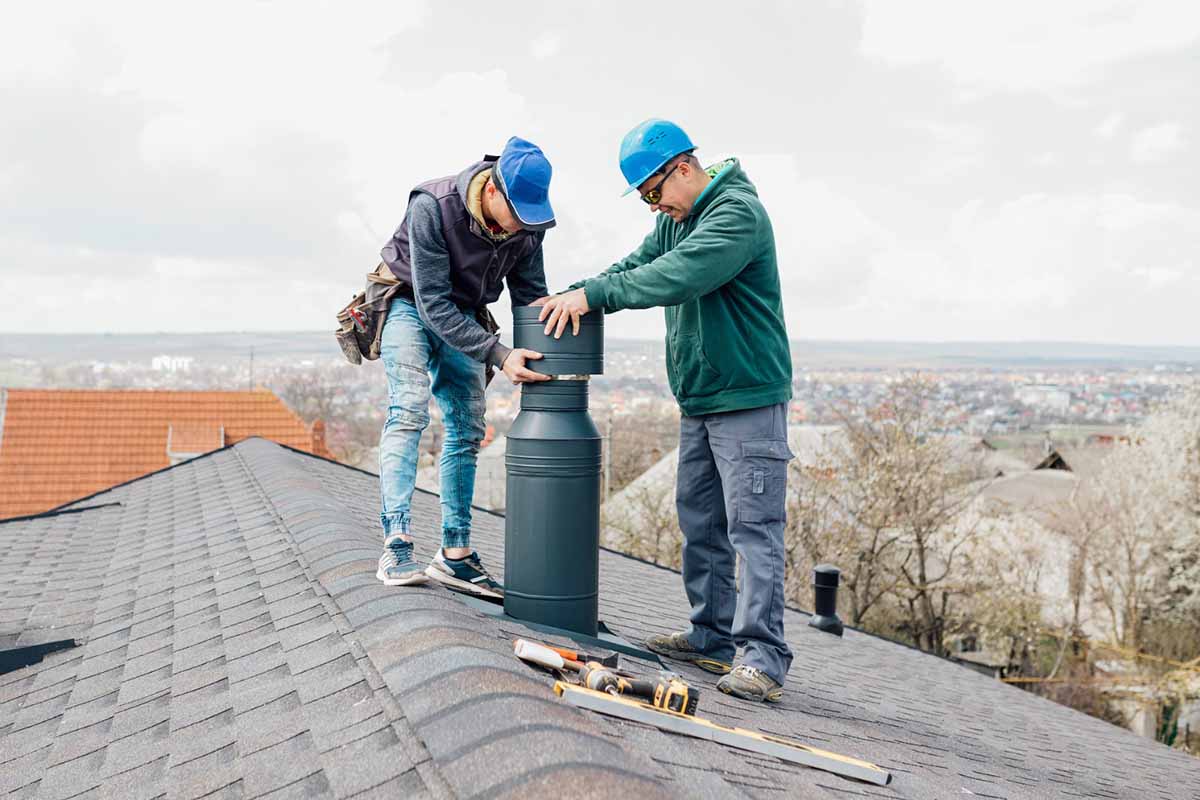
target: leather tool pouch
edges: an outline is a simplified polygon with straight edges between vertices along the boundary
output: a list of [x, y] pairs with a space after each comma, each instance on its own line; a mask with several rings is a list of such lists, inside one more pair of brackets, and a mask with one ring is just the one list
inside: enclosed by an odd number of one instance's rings
[[361, 364], [363, 359], [378, 360], [380, 353], [382, 332], [392, 298], [409, 288], [391, 276], [386, 264], [380, 263], [374, 272], [368, 274], [366, 287], [336, 314], [338, 326], [335, 335], [343, 354], [351, 364]]

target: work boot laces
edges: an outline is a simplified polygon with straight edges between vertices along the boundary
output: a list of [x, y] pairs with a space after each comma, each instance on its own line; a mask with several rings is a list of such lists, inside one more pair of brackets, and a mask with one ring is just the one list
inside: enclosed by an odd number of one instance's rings
[[740, 675], [748, 680], [758, 683], [762, 683], [764, 675], [760, 669], [747, 665], [740, 665], [734, 670]]

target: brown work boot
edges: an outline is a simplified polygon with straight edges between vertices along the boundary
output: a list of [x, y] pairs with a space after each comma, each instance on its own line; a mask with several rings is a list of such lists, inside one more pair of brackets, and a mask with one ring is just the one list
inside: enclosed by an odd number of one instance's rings
[[722, 692], [748, 700], [774, 702], [781, 700], [783, 692], [782, 686], [769, 676], [757, 668], [744, 664], [740, 664], [734, 668], [732, 672], [718, 680], [717, 687]]
[[676, 660], [692, 663], [704, 670], [714, 674], [723, 675], [729, 672], [733, 668], [731, 664], [711, 658], [696, 649], [691, 645], [686, 633], [680, 632], [651, 636], [645, 642], [646, 647], [654, 653]]

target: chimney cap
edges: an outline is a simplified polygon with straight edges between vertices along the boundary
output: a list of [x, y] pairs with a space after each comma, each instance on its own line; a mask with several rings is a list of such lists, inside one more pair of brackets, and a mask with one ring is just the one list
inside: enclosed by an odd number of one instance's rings
[[840, 571], [836, 566], [829, 564], [821, 564], [814, 567], [813, 574], [813, 585], [819, 587], [838, 588], [840, 580]]

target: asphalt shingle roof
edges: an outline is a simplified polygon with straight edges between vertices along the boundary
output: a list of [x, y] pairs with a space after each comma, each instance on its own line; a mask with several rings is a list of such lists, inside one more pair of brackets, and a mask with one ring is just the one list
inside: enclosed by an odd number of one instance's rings
[[[763, 730], [878, 763], [896, 776], [889, 787], [878, 787], [571, 708], [553, 697], [550, 678], [519, 663], [511, 656], [511, 638], [530, 634], [518, 624], [478, 612], [438, 587], [388, 588], [373, 579], [380, 542], [377, 477], [253, 438], [73, 504], [66, 513], [0, 523], [0, 647], [76, 637], [82, 644], [0, 677], [0, 793], [19, 798], [376, 797], [1010, 797], [1200, 798], [1200, 761], [939, 659], [851, 630], [841, 639], [810, 629], [803, 613], [788, 611], [787, 634], [796, 654], [783, 703], [765, 707], [721, 695], [708, 674], [685, 666], [680, 671], [703, 690], [699, 713], [717, 722]], [[687, 608], [678, 574], [606, 551], [601, 558], [601, 617], [630, 640], [686, 626]], [[503, 573], [503, 519], [477, 511], [474, 543], [487, 563]], [[436, 496], [420, 492], [413, 498], [419, 557], [431, 555], [440, 513]], [[625, 667], [650, 672], [652, 665], [623, 657]]]

